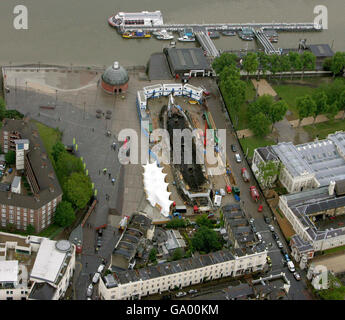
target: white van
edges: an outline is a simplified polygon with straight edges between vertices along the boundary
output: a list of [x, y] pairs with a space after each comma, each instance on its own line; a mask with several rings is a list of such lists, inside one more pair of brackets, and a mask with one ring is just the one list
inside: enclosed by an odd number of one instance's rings
[[287, 264], [288, 268], [290, 272], [295, 272], [295, 267], [292, 261], [288, 261]]

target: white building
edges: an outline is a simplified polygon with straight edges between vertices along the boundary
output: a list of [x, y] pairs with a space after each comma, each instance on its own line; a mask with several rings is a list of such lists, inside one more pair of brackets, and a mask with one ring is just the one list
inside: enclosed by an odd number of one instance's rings
[[143, 90], [139, 90], [138, 92], [137, 90], [137, 105], [139, 109], [144, 110], [146, 109], [147, 105], [147, 98]]
[[189, 84], [185, 84], [183, 87], [183, 95], [190, 98], [195, 100], [199, 102], [199, 103], [202, 101], [203, 93], [204, 90], [200, 87], [196, 87]]
[[163, 94], [164, 96], [168, 96], [171, 94], [173, 94], [175, 96], [182, 96], [183, 94], [183, 85], [181, 84], [173, 83], [169, 83], [167, 84], [163, 84]]
[[[338, 191], [334, 194], [334, 188], [324, 187], [299, 193], [280, 196], [279, 201], [279, 208], [284, 215], [288, 220], [296, 233], [291, 239], [290, 246], [291, 244], [292, 254], [298, 262], [304, 254], [309, 259], [313, 258], [315, 252], [321, 251], [345, 245], [345, 227], [336, 228], [318, 227], [318, 221], [324, 221], [330, 217], [336, 217], [345, 214], [345, 179], [336, 183], [335, 187]], [[342, 191], [337, 184], [342, 185]]]
[[283, 167], [280, 173], [279, 180], [289, 193], [299, 192], [329, 185], [331, 181], [333, 181], [345, 179], [345, 131], [341, 131], [328, 135], [327, 139], [307, 143], [294, 146], [291, 142], [284, 142], [273, 146], [255, 149], [254, 154], [252, 168], [255, 175], [258, 176], [258, 164], [262, 161], [267, 161], [272, 160], [281, 162]]
[[18, 139], [13, 143], [15, 143], [16, 151], [16, 169], [19, 170], [24, 170], [24, 163], [25, 151], [28, 151], [29, 149], [29, 140], [27, 139]]
[[163, 85], [161, 84], [157, 84], [149, 86], [143, 88], [145, 95], [148, 99], [151, 98], [161, 97], [163, 94]]
[[21, 193], [21, 177], [19, 176], [15, 176], [12, 182], [11, 187], [11, 192], [19, 194]]
[[15, 300], [26, 299], [49, 300], [56, 300], [62, 297], [66, 291], [73, 273], [75, 266], [75, 247], [69, 242], [65, 240], [53, 241], [46, 238], [33, 236], [23, 236], [0, 232], [0, 300]]
[[100, 278], [99, 289], [99, 294], [103, 300], [114, 300], [139, 299], [142, 297], [167, 291], [176, 288], [181, 288], [200, 283], [206, 280], [212, 280], [224, 277], [235, 277], [262, 270], [266, 262], [267, 251], [259, 252], [238, 257], [231, 254], [230, 251], [224, 250], [204, 255], [200, 255], [190, 258], [157, 265], [145, 268], [114, 273], [104, 278]]

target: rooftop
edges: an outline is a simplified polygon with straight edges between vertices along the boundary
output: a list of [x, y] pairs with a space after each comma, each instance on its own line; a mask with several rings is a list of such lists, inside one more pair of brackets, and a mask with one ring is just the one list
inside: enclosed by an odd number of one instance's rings
[[186, 70], [209, 70], [211, 67], [204, 55], [202, 48], [164, 48], [164, 52], [168, 57], [169, 64], [172, 72], [180, 72]]
[[331, 57], [335, 54], [334, 53], [328, 44], [317, 44], [313, 45], [309, 45], [308, 47], [311, 52], [318, 58], [319, 57]]
[[3, 282], [17, 282], [18, 280], [18, 261], [16, 260], [12, 261], [8, 261], [4, 260], [6, 261], [0, 261], [0, 283]]
[[59, 276], [60, 270], [62, 269], [65, 258], [68, 253], [60, 251], [56, 249], [56, 241], [51, 240], [44, 238], [42, 241], [37, 254], [36, 260], [31, 273], [31, 278], [39, 280], [47, 281], [48, 282], [55, 283]]
[[121, 66], [120, 66], [118, 62], [114, 62], [114, 64], [106, 69], [102, 76], [102, 80], [108, 84], [111, 85], [123, 85], [129, 81], [129, 77], [127, 71]]
[[41, 207], [46, 203], [51, 201], [59, 196], [62, 192], [61, 188], [55, 174], [54, 170], [45, 150], [43, 143], [38, 134], [38, 131], [35, 125], [27, 120], [4, 119], [2, 130], [10, 132], [12, 131], [16, 131], [20, 133], [21, 139], [28, 139], [30, 142], [30, 149], [26, 154], [26, 158], [32, 169], [34, 177], [39, 187], [39, 193], [37, 194], [39, 201], [36, 200], [34, 196], [31, 196], [5, 192], [0, 192], [0, 203], [4, 204], [33, 209], [37, 209]]

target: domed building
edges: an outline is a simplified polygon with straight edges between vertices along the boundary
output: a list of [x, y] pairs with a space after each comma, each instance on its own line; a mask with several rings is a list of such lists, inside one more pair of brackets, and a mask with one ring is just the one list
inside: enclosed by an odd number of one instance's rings
[[124, 93], [127, 91], [129, 78], [127, 71], [121, 66], [120, 66], [118, 62], [114, 62], [114, 64], [106, 69], [101, 78], [101, 85], [105, 92], [109, 93], [110, 94], [117, 94]]

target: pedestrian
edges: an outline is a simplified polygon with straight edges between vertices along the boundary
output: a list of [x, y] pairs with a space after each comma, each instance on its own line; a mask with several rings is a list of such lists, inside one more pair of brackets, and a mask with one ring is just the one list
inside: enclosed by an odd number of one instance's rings
[[99, 176], [101, 174], [101, 170], [99, 170]]
[[103, 170], [104, 176], [106, 174], [107, 170], [105, 167]]
[[109, 180], [111, 177], [111, 173], [108, 174]]
[[111, 179], [113, 186], [115, 182], [115, 178], [112, 178], [112, 181]]

